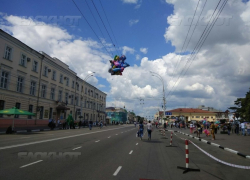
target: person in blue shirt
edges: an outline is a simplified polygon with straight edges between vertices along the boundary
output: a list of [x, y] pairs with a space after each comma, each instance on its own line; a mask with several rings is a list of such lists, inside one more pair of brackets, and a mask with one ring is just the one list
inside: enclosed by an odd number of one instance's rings
[[144, 127], [142, 120], [139, 125], [138, 132], [139, 130], [139, 136], [141, 139], [142, 141]]

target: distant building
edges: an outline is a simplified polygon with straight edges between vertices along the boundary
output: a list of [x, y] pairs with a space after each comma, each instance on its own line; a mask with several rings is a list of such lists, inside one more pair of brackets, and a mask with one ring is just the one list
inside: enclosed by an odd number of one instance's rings
[[[187, 122], [191, 121], [192, 120], [199, 121], [205, 119], [208, 121], [214, 121], [212, 120], [216, 119], [216, 114], [218, 113], [209, 111], [199, 109], [189, 108], [177, 108], [179, 109], [175, 109], [166, 111], [166, 113], [167, 113], [172, 115], [166, 115], [166, 118], [174, 120], [178, 120], [182, 119]], [[155, 117], [157, 117], [158, 114], [160, 119], [162, 116], [163, 118], [163, 111], [160, 111], [156, 113]]]
[[110, 107], [106, 108], [106, 111], [107, 119], [109, 119], [109, 123], [111, 124], [114, 123], [118, 123], [123, 122], [121, 123], [126, 123], [127, 119], [127, 113], [126, 109], [122, 108], [121, 108]]

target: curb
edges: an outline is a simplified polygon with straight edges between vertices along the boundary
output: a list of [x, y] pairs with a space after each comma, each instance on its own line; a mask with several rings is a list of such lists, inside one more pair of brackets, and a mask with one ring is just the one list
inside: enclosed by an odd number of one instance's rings
[[207, 144], [215, 146], [220, 148], [221, 149], [225, 150], [229, 152], [233, 153], [245, 158], [250, 159], [250, 155], [246, 155], [241, 153], [238, 151], [232, 150], [234, 149], [227, 148], [215, 143], [210, 142], [206, 140], [199, 138], [193, 136], [179, 131], [169, 130], [166, 129], [166, 131], [170, 131], [177, 132], [190, 137], [194, 139], [196, 139]]

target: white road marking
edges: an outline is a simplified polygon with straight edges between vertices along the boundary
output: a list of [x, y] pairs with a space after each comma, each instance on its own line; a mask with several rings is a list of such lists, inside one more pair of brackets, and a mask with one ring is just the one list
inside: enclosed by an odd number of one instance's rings
[[133, 150], [131, 150], [129, 154], [132, 154]]
[[94, 142], [99, 142], [101, 140], [98, 140]]
[[75, 150], [81, 148], [83, 146], [78, 147], [71, 150]]
[[138, 143], [135, 144], [138, 145]]
[[110, 138], [112, 136], [107, 137]]
[[118, 135], [117, 133], [116, 135]]
[[35, 162], [19, 167], [22, 168], [35, 164], [40, 162], [44, 160], [40, 160]]
[[73, 135], [57, 138], [50, 139], [46, 140], [36, 141], [27, 143], [12, 145], [8, 146], [0, 147], [0, 150], [8, 149], [18, 147], [26, 146], [36, 144], [48, 142], [59, 140], [71, 138], [80, 136], [84, 136], [86, 135], [98, 133], [102, 132], [115, 130], [120, 129], [125, 127], [119, 127], [121, 128], [116, 128], [104, 130], [92, 132], [80, 134]]
[[116, 176], [119, 172], [121, 170], [122, 166], [119, 166], [115, 172], [114, 172], [113, 176]]

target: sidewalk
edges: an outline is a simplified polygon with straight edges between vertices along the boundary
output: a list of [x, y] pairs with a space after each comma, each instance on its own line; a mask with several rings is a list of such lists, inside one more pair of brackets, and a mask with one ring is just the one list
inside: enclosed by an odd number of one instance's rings
[[[220, 134], [220, 129], [215, 136], [215, 140], [212, 140], [212, 136], [210, 136], [206, 137], [205, 133], [200, 135], [201, 139], [207, 140], [207, 141], [218, 144], [226, 148], [229, 148], [239, 152], [245, 155], [250, 155], [250, 136], [247, 135], [245, 136], [233, 134], [227, 135], [229, 134]], [[168, 127], [167, 130], [170, 130], [179, 131], [193, 136], [196, 137], [196, 134], [192, 134], [190, 133], [190, 129], [178, 128], [172, 128]], [[194, 143], [198, 140], [194, 139], [193, 141]], [[181, 134], [177, 132], [179, 135]]]
[[[46, 126], [37, 126], [35, 127], [16, 127], [15, 130], [16, 132], [15, 133], [33, 132], [43, 131], [47, 131], [51, 130], [50, 127]], [[8, 128], [0, 128], [0, 134], [5, 134], [7, 129]], [[62, 130], [62, 126], [58, 126], [60, 127], [56, 127], [52, 130]], [[88, 126], [81, 126], [81, 128], [88, 128]], [[92, 128], [95, 128], [100, 126], [92, 126]], [[75, 125], [75, 129], [77, 129], [80, 127], [76, 126]], [[111, 125], [106, 125], [109, 126], [113, 126]], [[115, 124], [114, 126], [116, 126]]]

